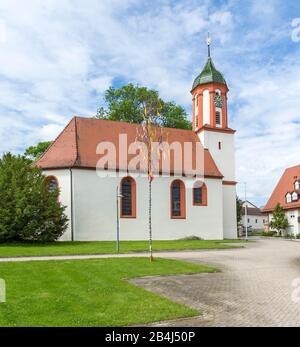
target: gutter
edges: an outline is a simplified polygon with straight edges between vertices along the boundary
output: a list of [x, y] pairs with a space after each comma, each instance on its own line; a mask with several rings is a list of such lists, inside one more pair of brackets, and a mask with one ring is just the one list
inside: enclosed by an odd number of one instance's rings
[[72, 168], [69, 168], [70, 172], [70, 199], [71, 203], [70, 207], [71, 211], [71, 222], [70, 220], [71, 226], [71, 240], [73, 243], [74, 239], [74, 217], [73, 198], [73, 175]]

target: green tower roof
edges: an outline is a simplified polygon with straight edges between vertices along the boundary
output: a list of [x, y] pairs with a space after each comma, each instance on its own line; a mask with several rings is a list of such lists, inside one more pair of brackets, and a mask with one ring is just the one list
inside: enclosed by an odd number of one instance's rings
[[217, 83], [226, 84], [226, 82], [223, 76], [215, 67], [210, 56], [209, 56], [205, 66], [201, 73], [198, 75], [194, 81], [192, 89], [193, 89], [199, 85], [201, 85], [214, 82]]

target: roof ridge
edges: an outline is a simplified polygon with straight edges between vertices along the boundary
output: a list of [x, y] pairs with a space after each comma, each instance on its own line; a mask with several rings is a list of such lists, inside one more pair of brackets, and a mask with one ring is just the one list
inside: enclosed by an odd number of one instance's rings
[[[95, 117], [89, 117], [79, 116], [75, 116], [75, 118], [77, 118], [85, 120], [89, 120], [102, 121], [106, 121], [110, 122], [126, 124], [130, 126], [138, 126], [141, 124], [137, 123], [131, 123], [123, 121], [119, 121], [108, 119], [99, 119]], [[191, 129], [183, 129], [179, 128], [163, 127], [165, 129], [176, 130], [180, 131], [196, 133]]]
[[299, 167], [300, 169], [300, 164], [294, 166], [292, 166], [285, 169], [285, 171], [287, 171], [291, 169], [298, 168]]

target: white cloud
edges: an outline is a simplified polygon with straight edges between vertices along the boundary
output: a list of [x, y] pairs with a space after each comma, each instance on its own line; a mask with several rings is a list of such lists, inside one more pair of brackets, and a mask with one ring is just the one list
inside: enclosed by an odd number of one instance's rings
[[255, 198], [262, 202], [268, 198], [285, 168], [291, 166], [299, 164], [300, 132], [300, 100], [298, 94], [300, 87], [300, 68], [292, 56], [279, 66], [274, 67], [266, 65], [264, 69], [257, 67], [249, 70], [247, 76], [241, 76], [236, 83], [235, 87], [238, 92], [237, 98], [241, 105], [235, 109], [235, 116], [234, 126], [239, 130], [237, 134], [237, 155], [238, 181], [248, 181], [250, 196]]
[[299, 116], [300, 102], [298, 97], [300, 70], [295, 62], [299, 60], [297, 51], [282, 61], [284, 54], [278, 49], [274, 54], [273, 46], [291, 38], [290, 18], [286, 21], [282, 20], [282, 4], [277, 0], [243, 2], [232, 0], [216, 3], [212, 0], [189, 0], [185, 1], [155, 0], [151, 2], [136, 0], [26, 0], [0, 0], [0, 22], [5, 22], [5, 42], [0, 42], [0, 152], [10, 150], [20, 153], [26, 147], [42, 140], [53, 139], [74, 114], [93, 116], [100, 104], [103, 93], [116, 78], [158, 89], [163, 98], [173, 100], [189, 109], [191, 102], [190, 90], [192, 82], [203, 66], [206, 56], [205, 34], [210, 31], [213, 38], [212, 55], [217, 68], [223, 72], [231, 90], [229, 97], [231, 125], [237, 129], [237, 177], [239, 181], [248, 181], [249, 195], [263, 202], [273, 188], [283, 169], [287, 166], [297, 164], [299, 143]]

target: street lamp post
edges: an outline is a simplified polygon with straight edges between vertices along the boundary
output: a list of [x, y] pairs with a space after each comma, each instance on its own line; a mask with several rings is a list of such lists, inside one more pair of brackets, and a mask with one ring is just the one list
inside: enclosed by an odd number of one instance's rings
[[245, 232], [246, 242], [248, 239], [248, 223], [247, 208], [247, 184], [248, 183], [244, 182], [245, 188]]

